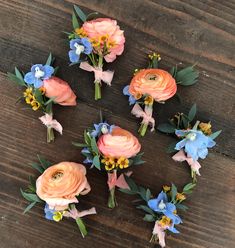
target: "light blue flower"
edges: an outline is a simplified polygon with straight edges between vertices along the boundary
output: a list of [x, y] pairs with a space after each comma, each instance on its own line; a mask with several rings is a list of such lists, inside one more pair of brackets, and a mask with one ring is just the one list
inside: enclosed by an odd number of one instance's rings
[[53, 220], [53, 218], [55, 210], [54, 209], [50, 209], [48, 204], [46, 204], [44, 208], [45, 216], [45, 218], [49, 220]]
[[91, 44], [87, 38], [75, 38], [77, 39], [72, 39], [70, 42], [70, 48], [71, 50], [69, 52], [69, 58], [72, 63], [76, 63], [79, 62], [81, 53], [87, 54], [87, 55], [91, 53], [93, 48]]
[[129, 85], [128, 85], [124, 87], [123, 90], [123, 94], [127, 96], [129, 96], [129, 105], [132, 105], [136, 103], [136, 98], [135, 100], [134, 96], [129, 93]]
[[43, 80], [45, 79], [49, 79], [52, 75], [54, 73], [54, 69], [52, 66], [39, 64], [36, 64], [31, 67], [31, 72], [29, 72], [24, 76], [24, 80], [27, 84], [34, 85], [35, 88], [40, 88], [42, 85], [43, 87]]
[[208, 154], [208, 149], [206, 148], [212, 148], [217, 143], [210, 137], [205, 135], [202, 131], [195, 130], [191, 129], [193, 130], [176, 130], [175, 133], [178, 137], [184, 137], [184, 139], [177, 143], [175, 147], [176, 150], [181, 150], [183, 147], [188, 156], [192, 157], [194, 161], [198, 160], [198, 158], [205, 159]]
[[93, 163], [93, 159], [91, 159], [92, 154], [91, 153], [88, 148], [83, 148], [81, 151], [81, 152], [84, 156], [88, 155], [86, 158], [83, 162], [83, 163], [88, 164], [92, 164]]
[[105, 122], [100, 122], [102, 123], [94, 124], [94, 128], [96, 128], [91, 132], [91, 136], [95, 138], [99, 136], [102, 132], [102, 134], [111, 133], [113, 128], [114, 128], [114, 125], [109, 125], [109, 124]]
[[148, 202], [148, 206], [154, 211], [159, 213], [163, 213], [166, 216], [171, 219], [173, 223], [180, 223], [182, 222], [179, 216], [174, 213], [176, 209], [176, 206], [172, 203], [168, 202], [167, 194], [162, 191], [157, 197], [157, 198], [149, 200]]

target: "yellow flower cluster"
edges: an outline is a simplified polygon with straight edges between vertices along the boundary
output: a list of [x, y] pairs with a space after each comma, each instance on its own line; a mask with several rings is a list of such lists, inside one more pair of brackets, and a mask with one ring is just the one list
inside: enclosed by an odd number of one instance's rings
[[161, 58], [160, 54], [156, 54], [155, 52], [153, 53], [148, 55], [148, 56], [150, 60], [157, 59], [159, 62], [161, 59]]
[[75, 31], [76, 34], [82, 38], [86, 37], [87, 35], [83, 28], [76, 28]]
[[124, 169], [129, 167], [129, 161], [128, 159], [124, 157], [119, 157], [121, 158], [117, 159], [110, 157], [105, 157], [100, 161], [105, 165], [105, 169], [108, 171], [112, 170], [116, 168]]
[[186, 196], [182, 193], [177, 193], [176, 196], [176, 200], [181, 201], [185, 200], [186, 198]]
[[210, 122], [206, 123], [201, 122], [199, 125], [200, 130], [206, 135], [210, 135], [212, 132], [211, 127], [212, 129], [212, 126]]
[[40, 104], [36, 99], [33, 93], [33, 91], [32, 87], [30, 87], [26, 89], [23, 94], [25, 99], [25, 102], [30, 105], [31, 105], [32, 109], [35, 111], [39, 109], [41, 105]]
[[116, 44], [115, 42], [110, 39], [108, 34], [104, 35], [94, 38], [89, 39], [89, 40], [91, 43], [93, 47], [97, 48], [101, 46], [103, 47], [107, 47], [105, 48], [108, 49], [113, 48]]
[[171, 189], [171, 187], [166, 185], [163, 186], [163, 191], [166, 193], [170, 191]]
[[171, 226], [172, 222], [171, 223], [171, 219], [164, 215], [163, 217], [162, 215], [161, 221], [160, 219], [159, 224], [163, 227]]

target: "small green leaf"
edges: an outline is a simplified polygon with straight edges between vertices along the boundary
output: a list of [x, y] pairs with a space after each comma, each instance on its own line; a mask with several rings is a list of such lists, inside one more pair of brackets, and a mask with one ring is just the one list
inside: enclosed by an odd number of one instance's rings
[[40, 198], [35, 194], [31, 193], [27, 193], [25, 192], [21, 189], [20, 189], [22, 196], [27, 200], [31, 202], [42, 202]]
[[175, 131], [175, 127], [172, 125], [168, 123], [161, 123], [163, 124], [159, 124], [157, 128], [157, 130], [158, 130], [164, 133], [174, 133]]
[[80, 27], [78, 20], [74, 11], [73, 10], [72, 17], [72, 22], [73, 28], [74, 30]]
[[140, 205], [135, 208], [143, 210], [146, 212], [152, 215], [154, 215], [154, 214], [153, 210], [148, 207], [149, 206], [144, 205]]
[[59, 69], [59, 66], [56, 66], [54, 69], [53, 75], [57, 75], [56, 74]]
[[195, 183], [189, 183], [185, 185], [183, 189], [183, 192], [186, 192], [193, 189], [196, 185]]
[[21, 73], [18, 69], [19, 68], [15, 67], [15, 74], [17, 77], [17, 79], [18, 77], [20, 81], [23, 82], [24, 82], [24, 79]]
[[88, 14], [86, 18], [86, 21], [91, 21], [89, 20], [97, 19], [99, 15], [99, 13], [97, 12], [93, 12], [89, 14]]
[[148, 188], [146, 191], [146, 201], [149, 201], [152, 195], [150, 190]]
[[91, 138], [89, 134], [90, 133], [86, 131], [88, 130], [84, 130], [84, 138], [85, 142], [89, 147], [91, 144]]
[[188, 118], [190, 122], [195, 118], [197, 110], [197, 108], [196, 104], [193, 104], [193, 105], [190, 110], [188, 114]]
[[96, 155], [93, 159], [93, 164], [96, 168], [100, 170], [101, 169], [100, 166], [100, 160], [98, 155]]
[[145, 188], [144, 188], [141, 186], [139, 186], [139, 193], [141, 197], [144, 201], [148, 201], [146, 199], [146, 192]]
[[171, 193], [171, 198], [174, 202], [177, 192], [177, 188], [172, 182]]
[[[119, 188], [119, 192], [120, 191], [127, 194], [131, 195], [135, 195], [137, 193], [135, 192], [134, 192], [128, 189], [123, 189]], [[141, 201], [142, 201], [142, 200], [141, 199]]]
[[132, 191], [138, 193], [138, 187], [134, 181], [134, 180], [127, 176], [125, 176], [125, 179], [128, 185], [131, 190]]
[[154, 222], [155, 220], [154, 216], [150, 214], [146, 214], [143, 219], [145, 221], [150, 222]]
[[173, 67], [172, 67], [170, 71], [170, 74], [173, 75], [171, 76], [175, 78], [175, 77], [177, 73], [177, 66]]
[[217, 131], [211, 134], [209, 137], [213, 139], [213, 140], [219, 136], [222, 131], [223, 130], [218, 130], [220, 131]]
[[30, 163], [31, 166], [42, 174], [44, 171], [44, 169], [37, 163]]
[[99, 151], [97, 145], [96, 140], [93, 136], [91, 139], [91, 146], [92, 150], [95, 154], [99, 154]]
[[177, 207], [175, 208], [185, 211], [189, 208], [188, 207], [180, 203], [177, 203], [175, 206]]
[[73, 145], [77, 147], [84, 148], [88, 147], [87, 146], [87, 144], [79, 143], [75, 142], [72, 142]]
[[23, 213], [24, 214], [28, 212], [30, 210], [35, 206], [37, 202], [31, 202], [25, 209]]
[[41, 156], [37, 155], [39, 161], [41, 165], [44, 169], [46, 169], [52, 165], [52, 163], [48, 161], [44, 158]]
[[189, 121], [187, 116], [186, 115], [182, 115], [181, 118], [182, 123], [185, 129], [187, 129], [189, 125]]
[[42, 93], [38, 87], [36, 90], [35, 88], [34, 95], [35, 97], [38, 102], [42, 105], [44, 104]]
[[74, 5], [74, 8], [78, 16], [82, 21], [83, 22], [85, 22], [87, 18], [84, 12], [76, 5]]
[[45, 64], [50, 66], [52, 62], [52, 54], [50, 53], [46, 62], [47, 63]]
[[48, 102], [50, 103], [47, 103], [46, 108], [46, 113], [51, 114], [53, 113], [52, 110], [53, 103], [52, 102]]
[[177, 72], [175, 78], [176, 78], [176, 82], [181, 85], [185, 86], [189, 86], [195, 84], [197, 82], [199, 75], [198, 71], [194, 69], [194, 67], [192, 66], [191, 66], [184, 68]]
[[26, 83], [18, 78], [16, 75], [9, 72], [7, 72], [7, 75], [10, 80], [16, 83], [21, 86], [26, 86]]

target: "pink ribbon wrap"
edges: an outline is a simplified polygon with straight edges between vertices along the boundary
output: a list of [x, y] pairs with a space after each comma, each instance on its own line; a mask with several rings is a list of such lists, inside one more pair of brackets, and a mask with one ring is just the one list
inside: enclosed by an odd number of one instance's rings
[[152, 127], [151, 130], [151, 132], [153, 132], [155, 127], [155, 121], [153, 117], [152, 118], [152, 114], [153, 110], [152, 107], [147, 106], [146, 105], [144, 110], [139, 106], [140, 105], [136, 103], [133, 108], [131, 112], [134, 115], [138, 118], [143, 118], [142, 123], [149, 125], [148, 124], [150, 123]]
[[86, 71], [93, 72], [94, 72], [95, 80], [94, 82], [100, 82], [102, 81], [108, 85], [111, 86], [111, 80], [112, 82], [114, 72], [112, 71], [103, 71], [102, 68], [96, 67], [91, 66], [88, 62], [81, 62], [80, 64], [80, 68]]
[[162, 248], [166, 246], [165, 243], [165, 229], [157, 222], [159, 221], [156, 221], [152, 232], [153, 235], [157, 235], [159, 240], [159, 244]]
[[62, 126], [57, 120], [53, 119], [52, 115], [51, 115], [47, 113], [44, 114], [46, 115], [39, 117], [39, 118], [44, 125], [48, 127], [50, 127], [54, 129], [60, 133], [62, 135], [63, 128]]
[[65, 217], [69, 217], [75, 219], [75, 220], [82, 217], [89, 215], [92, 215], [97, 213], [95, 208], [93, 207], [90, 209], [82, 211], [78, 211], [75, 207], [67, 211], [63, 214]]
[[199, 170], [201, 167], [200, 163], [198, 161], [194, 161], [191, 157], [187, 157], [184, 151], [181, 149], [180, 151], [175, 154], [172, 158], [173, 158], [173, 160], [180, 162], [186, 161], [188, 163], [192, 170], [196, 172], [196, 174], [200, 176]]
[[115, 169], [112, 173], [108, 173], [108, 181], [107, 181], [109, 189], [110, 190], [114, 188], [116, 186], [122, 189], [130, 189], [125, 179], [124, 175], [129, 176], [133, 173], [131, 171], [124, 174], [121, 174], [118, 178], [117, 176], [117, 172]]

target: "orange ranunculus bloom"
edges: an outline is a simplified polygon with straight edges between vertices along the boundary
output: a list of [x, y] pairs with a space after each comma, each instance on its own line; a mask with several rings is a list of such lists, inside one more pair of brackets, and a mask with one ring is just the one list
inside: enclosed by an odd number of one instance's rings
[[43, 87], [45, 90], [45, 95], [49, 98], [55, 98], [55, 102], [61, 105], [68, 106], [75, 106], [76, 104], [76, 96], [67, 82], [64, 81], [57, 77], [52, 77], [48, 79], [45, 79], [43, 82]]
[[124, 157], [125, 158], [129, 158], [134, 156], [140, 151], [141, 147], [141, 146], [137, 138], [129, 132], [119, 127], [114, 127], [112, 131], [112, 133], [105, 134], [101, 136], [100, 137], [97, 143], [98, 147], [100, 151], [104, 156], [116, 158]]
[[170, 98], [176, 93], [177, 89], [176, 81], [175, 80], [167, 71], [160, 69], [143, 69], [138, 72], [133, 78], [130, 84], [129, 91], [133, 96], [135, 96], [139, 94], [143, 94], [141, 95], [147, 94], [154, 98], [155, 101], [160, 102], [165, 101]]
[[80, 194], [82, 195], [86, 194], [90, 191], [90, 187], [86, 177], [86, 168], [81, 164], [76, 163], [72, 162], [62, 162], [46, 169], [42, 175], [37, 179], [36, 184], [36, 192], [38, 196], [48, 204], [50, 209], [63, 210], [68, 208], [68, 204], [78, 202], [76, 197]]

